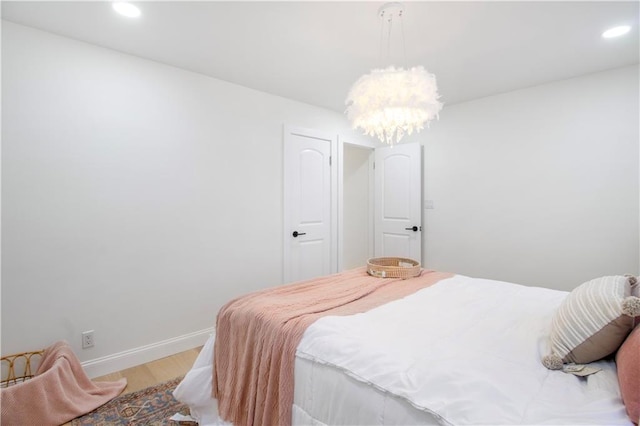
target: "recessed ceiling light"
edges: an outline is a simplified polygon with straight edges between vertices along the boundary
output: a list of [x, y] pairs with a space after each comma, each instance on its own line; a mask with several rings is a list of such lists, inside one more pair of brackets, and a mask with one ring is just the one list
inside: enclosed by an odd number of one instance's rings
[[141, 12], [139, 8], [131, 3], [125, 2], [114, 2], [112, 5], [114, 10], [120, 14], [127, 17], [134, 18], [140, 16]]
[[612, 38], [620, 36], [625, 34], [629, 32], [631, 28], [630, 26], [625, 25], [623, 26], [619, 26], [609, 29], [602, 33], [602, 37], [605, 38]]

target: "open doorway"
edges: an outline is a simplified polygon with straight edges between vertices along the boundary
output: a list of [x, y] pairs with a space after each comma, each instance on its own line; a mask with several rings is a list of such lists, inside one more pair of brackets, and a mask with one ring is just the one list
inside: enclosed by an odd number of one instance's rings
[[374, 185], [373, 164], [374, 151], [372, 147], [346, 143], [342, 145], [342, 224], [342, 271], [366, 265], [366, 261], [373, 256], [373, 246], [374, 242], [373, 233], [373, 189]]
[[419, 143], [404, 144], [393, 148], [368, 146], [360, 143], [349, 143], [342, 141], [338, 149], [340, 155], [338, 208], [338, 271], [364, 266], [368, 258], [390, 256], [405, 257], [422, 261], [421, 251], [422, 241], [422, 149]]

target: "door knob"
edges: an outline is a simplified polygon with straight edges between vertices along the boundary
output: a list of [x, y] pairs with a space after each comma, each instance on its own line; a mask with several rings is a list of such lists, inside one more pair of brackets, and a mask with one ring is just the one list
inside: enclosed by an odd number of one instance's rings
[[292, 234], [293, 237], [295, 238], [299, 236], [300, 235], [306, 235], [306, 233], [299, 233], [298, 231], [294, 231]]
[[414, 227], [406, 228], [404, 229], [406, 230], [410, 230], [414, 232], [417, 232], [418, 230], [418, 226], [412, 226]]

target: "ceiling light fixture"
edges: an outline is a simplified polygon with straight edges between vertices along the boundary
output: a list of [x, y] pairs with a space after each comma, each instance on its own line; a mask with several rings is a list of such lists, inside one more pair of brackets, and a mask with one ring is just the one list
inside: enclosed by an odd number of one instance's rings
[[[362, 129], [365, 134], [376, 137], [381, 141], [392, 146], [400, 141], [405, 135], [420, 132], [429, 121], [437, 117], [442, 107], [439, 97], [435, 76], [421, 66], [404, 69], [391, 66], [383, 69], [374, 69], [369, 73], [359, 78], [352, 86], [345, 102], [347, 106], [346, 113], [353, 127]], [[406, 49], [404, 45], [404, 31], [402, 27], [402, 17], [405, 7], [400, 3], [387, 3], [378, 10], [378, 15], [382, 22], [380, 52], [382, 52], [384, 26], [388, 25], [387, 44], [387, 60], [389, 60], [391, 31], [394, 20], [399, 20], [403, 35], [402, 40], [405, 64], [406, 62]]]
[[140, 9], [136, 6], [130, 3], [126, 2], [114, 2], [112, 5], [113, 9], [120, 14], [127, 17], [133, 18], [140, 17], [141, 13]]
[[630, 31], [631, 27], [627, 25], [623, 25], [625, 26], [618, 26], [607, 30], [602, 33], [602, 37], [605, 38], [613, 38], [621, 36], [628, 33]]

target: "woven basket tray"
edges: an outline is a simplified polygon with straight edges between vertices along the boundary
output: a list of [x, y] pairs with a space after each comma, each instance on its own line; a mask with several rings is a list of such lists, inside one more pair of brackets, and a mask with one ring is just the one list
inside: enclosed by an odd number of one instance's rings
[[0, 360], [1, 361], [2, 373], [0, 381], [0, 388], [4, 388], [27, 380], [33, 377], [38, 364], [44, 353], [44, 349], [39, 351], [19, 353], [3, 357]]
[[421, 267], [420, 263], [412, 259], [395, 257], [383, 257], [379, 258], [372, 258], [367, 261], [367, 271], [369, 275], [381, 278], [400, 278], [405, 279], [418, 276], [421, 272]]

